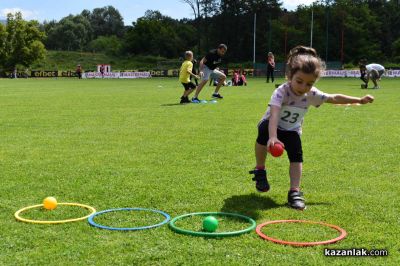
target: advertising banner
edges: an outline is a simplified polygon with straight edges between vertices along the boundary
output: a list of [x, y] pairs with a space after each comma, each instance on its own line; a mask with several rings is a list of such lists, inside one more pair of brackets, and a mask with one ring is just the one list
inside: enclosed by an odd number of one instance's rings
[[[167, 69], [165, 70], [151, 70], [147, 71], [141, 70], [134, 70], [119, 72], [120, 71], [112, 72], [106, 72], [102, 74], [94, 71], [84, 72], [82, 75], [83, 78], [122, 78], [126, 79], [160, 77], [179, 77], [179, 69]], [[34, 78], [40, 78], [77, 77], [76, 71], [41, 70], [24, 71], [17, 72], [17, 78], [25, 78], [29, 77]], [[356, 78], [360, 77], [360, 70], [325, 70], [322, 75], [324, 77], [352, 77]], [[261, 73], [257, 73], [258, 69], [241, 69], [242, 73], [248, 77], [257, 76], [265, 76]], [[386, 70], [383, 76], [393, 78], [400, 77], [400, 69], [396, 70]], [[229, 76], [233, 76], [234, 71], [240, 71], [240, 69], [230, 68], [221, 68], [220, 70]], [[1, 77], [12, 77], [13, 73], [11, 72], [1, 72]]]
[[150, 72], [120, 72], [120, 77], [118, 78], [150, 78], [151, 76]]
[[[360, 77], [360, 71], [358, 70], [325, 70], [322, 76], [327, 77]], [[385, 74], [382, 76], [391, 77], [400, 77], [400, 70], [386, 70]]]
[[81, 76], [84, 78], [104, 78], [111, 79], [122, 78], [126, 79], [143, 78], [150, 78], [151, 76], [150, 72], [107, 72], [102, 74], [99, 72], [86, 72]]
[[99, 72], [86, 72], [82, 74], [82, 78], [101, 78], [112, 79], [119, 78], [120, 76], [120, 72], [111, 72], [103, 73], [103, 74]]

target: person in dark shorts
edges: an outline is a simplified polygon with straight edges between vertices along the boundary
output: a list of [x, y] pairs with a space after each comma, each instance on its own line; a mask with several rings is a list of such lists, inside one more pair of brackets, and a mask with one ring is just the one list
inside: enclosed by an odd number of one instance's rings
[[181, 104], [186, 103], [190, 103], [189, 97], [190, 93], [194, 91], [196, 89], [196, 85], [191, 82], [190, 77], [192, 76], [196, 78], [200, 78], [192, 72], [193, 68], [193, 62], [192, 64], [193, 56], [193, 52], [191, 51], [186, 51], [185, 54], [185, 60], [182, 64], [180, 70], [179, 76], [179, 80], [182, 84], [184, 88], [183, 96], [179, 99]]
[[300, 193], [300, 181], [302, 174], [303, 155], [301, 138], [303, 119], [309, 107], [312, 106], [318, 107], [325, 102], [335, 104], [339, 104], [356, 103], [365, 104], [373, 102], [374, 97], [370, 95], [366, 95], [360, 98], [339, 94], [328, 94], [321, 91], [313, 86], [324, 70], [324, 64], [313, 48], [298, 46], [290, 51], [286, 68], [286, 74], [288, 81], [277, 88], [273, 93], [266, 112], [258, 125], [258, 135], [255, 146], [256, 168], [249, 173], [254, 174], [253, 180], [256, 182], [256, 189], [260, 192], [267, 192], [270, 188], [267, 178], [267, 174], [265, 164], [267, 151], [277, 143], [283, 146], [287, 152], [290, 163], [289, 169], [290, 183], [290, 188], [288, 192], [288, 203], [289, 207], [300, 210], [306, 209], [305, 202], [302, 191]]

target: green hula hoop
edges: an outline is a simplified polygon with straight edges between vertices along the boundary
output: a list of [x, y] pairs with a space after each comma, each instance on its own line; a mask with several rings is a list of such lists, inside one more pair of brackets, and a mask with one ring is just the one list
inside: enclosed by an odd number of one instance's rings
[[[234, 213], [216, 212], [199, 212], [195, 213], [191, 213], [182, 215], [174, 218], [169, 224], [170, 228], [177, 233], [194, 236], [211, 237], [224, 237], [235, 236], [247, 233], [255, 229], [256, 223], [252, 218], [242, 215]], [[242, 230], [227, 232], [221, 232], [215, 233], [207, 232], [203, 232], [188, 230], [180, 228], [175, 225], [175, 222], [184, 218], [194, 216], [207, 216], [209, 215], [224, 216], [228, 216], [238, 218], [245, 220], [251, 224], [248, 228]]]

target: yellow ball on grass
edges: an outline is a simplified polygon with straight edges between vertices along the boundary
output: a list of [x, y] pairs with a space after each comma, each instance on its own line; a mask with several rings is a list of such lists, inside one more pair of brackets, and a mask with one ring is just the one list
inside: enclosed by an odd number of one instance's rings
[[56, 198], [52, 197], [46, 197], [43, 201], [43, 205], [45, 209], [50, 210], [54, 210], [57, 206], [57, 202]]

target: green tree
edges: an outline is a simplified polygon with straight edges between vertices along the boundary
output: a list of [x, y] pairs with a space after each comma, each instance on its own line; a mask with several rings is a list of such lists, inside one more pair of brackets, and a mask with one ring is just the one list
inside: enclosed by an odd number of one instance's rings
[[80, 15], [74, 16], [70, 15], [60, 20], [60, 22], [55, 25], [53, 25], [49, 28], [47, 33], [48, 35], [46, 42], [47, 47], [51, 49], [58, 49], [71, 51], [76, 50], [84, 50], [88, 44], [92, 39], [92, 29], [90, 23], [84, 16]]
[[119, 54], [122, 47], [122, 43], [121, 39], [116, 36], [101, 36], [96, 39], [90, 42], [88, 46], [88, 50], [92, 52], [97, 52], [104, 53], [110, 55], [117, 55]]
[[118, 10], [111, 6], [107, 6], [102, 8], [95, 8], [92, 12], [85, 10], [80, 14], [87, 18], [90, 22], [93, 32], [95, 39], [99, 36], [110, 36], [114, 35], [118, 37], [122, 37], [124, 33], [124, 22], [122, 17]]
[[6, 44], [7, 34], [6, 27], [2, 24], [0, 22], [0, 65], [3, 62], [5, 62], [7, 56], [6, 51]]
[[44, 33], [40, 31], [38, 21], [24, 21], [20, 12], [17, 12], [15, 15], [11, 14], [7, 14], [7, 22], [6, 26], [0, 25], [0, 63], [5, 68], [10, 70], [14, 69], [17, 65], [21, 65], [27, 67], [37, 60], [44, 58], [45, 52], [44, 44], [41, 42], [44, 38]]
[[126, 52], [132, 54], [141, 54], [162, 56], [170, 58], [180, 56], [184, 50], [193, 49], [196, 43], [196, 39], [195, 30], [192, 26], [166, 16], [164, 16], [158, 11], [152, 11], [150, 10], [146, 12], [144, 17], [139, 18], [127, 32], [124, 40]]
[[400, 63], [400, 38], [399, 38], [395, 41], [394, 41], [392, 45], [393, 57], [396, 61]]
[[[211, 38], [209, 43], [215, 46], [220, 42], [225, 42], [228, 46], [228, 52], [226, 58], [229, 61], [252, 61], [253, 57], [253, 43], [254, 39], [253, 32], [254, 14], [257, 14], [256, 41], [256, 58], [260, 61], [265, 61], [265, 55], [270, 44], [278, 46], [279, 50], [283, 45], [283, 42], [278, 44], [277, 40], [282, 32], [275, 28], [280, 27], [276, 21], [282, 13], [279, 2], [275, 0], [223, 0], [220, 4], [220, 10], [217, 15], [212, 18], [212, 23], [216, 27], [209, 29]], [[271, 48], [276, 54], [278, 51]], [[269, 40], [270, 35], [272, 40]]]

